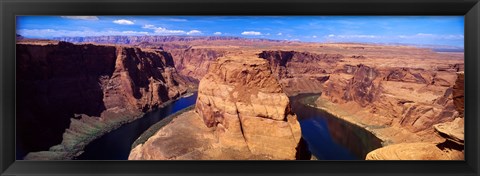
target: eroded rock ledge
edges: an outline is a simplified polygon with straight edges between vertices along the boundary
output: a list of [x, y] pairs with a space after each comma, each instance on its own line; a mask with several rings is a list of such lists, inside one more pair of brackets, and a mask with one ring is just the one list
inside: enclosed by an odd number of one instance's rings
[[[128, 158], [133, 160], [150, 159], [276, 159], [301, 159], [302, 153], [307, 151], [306, 146], [302, 144], [300, 127], [296, 115], [291, 112], [288, 98], [277, 80], [272, 74], [268, 61], [260, 59], [255, 56], [238, 54], [234, 56], [220, 58], [211, 65], [208, 72], [200, 82], [195, 112], [187, 112], [174, 119], [171, 123], [161, 129], [143, 144], [135, 146]], [[188, 124], [192, 128], [184, 128]]]

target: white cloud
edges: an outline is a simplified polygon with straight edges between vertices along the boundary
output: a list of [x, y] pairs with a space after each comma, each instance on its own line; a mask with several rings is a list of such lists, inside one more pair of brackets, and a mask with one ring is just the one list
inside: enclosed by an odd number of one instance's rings
[[407, 39], [431, 39], [448, 40], [459, 40], [464, 39], [464, 35], [459, 34], [455, 35], [440, 35], [434, 34], [422, 33], [418, 33], [414, 35], [401, 35], [397, 36], [398, 38]]
[[100, 19], [96, 16], [60, 16], [63, 18], [69, 19], [84, 20], [98, 20]]
[[154, 25], [146, 24], [148, 25], [144, 25], [142, 28], [150, 29], [154, 29], [156, 27]]
[[148, 25], [145, 25], [141, 28], [150, 29], [154, 30], [154, 33], [160, 35], [197, 35], [202, 34], [202, 32], [198, 30], [191, 30], [187, 32], [183, 30], [170, 30], [165, 28], [159, 27], [155, 27], [157, 26], [146, 24]]
[[182, 30], [169, 30], [165, 28], [159, 27], [157, 28], [156, 29], [155, 27], [154, 32], [158, 34], [170, 35], [174, 35], [185, 34], [186, 32]]
[[112, 22], [114, 23], [122, 25], [132, 25], [135, 23], [129, 20], [121, 19], [120, 20], [116, 20]]
[[148, 32], [140, 31], [122, 31], [123, 34], [129, 34], [138, 35], [136, 34], [143, 35], [149, 35], [149, 33]]
[[198, 30], [192, 30], [186, 33], [188, 35], [195, 35], [202, 34], [202, 32]]
[[277, 33], [277, 35], [282, 35], [282, 33]]
[[253, 31], [245, 31], [240, 34], [244, 35], [262, 35], [261, 32]]
[[313, 35], [312, 38], [317, 38], [317, 36], [315, 35]]
[[160, 27], [156, 27], [153, 25], [145, 25], [142, 27], [146, 29], [150, 29], [154, 30], [155, 35], [156, 34], [163, 35], [177, 35], [186, 34], [186, 32], [182, 30], [169, 30], [165, 28]]
[[186, 19], [176, 18], [170, 18], [166, 20], [170, 21], [181, 22], [185, 22], [189, 20]]
[[217, 35], [221, 35], [223, 33], [219, 32], [215, 32], [212, 34]]

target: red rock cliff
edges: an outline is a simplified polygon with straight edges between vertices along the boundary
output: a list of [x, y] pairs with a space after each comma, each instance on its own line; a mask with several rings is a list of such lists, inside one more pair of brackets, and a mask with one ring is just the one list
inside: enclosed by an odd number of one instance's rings
[[318, 54], [306, 52], [288, 51], [264, 51], [258, 56], [268, 61], [274, 74], [281, 84], [285, 92], [288, 96], [300, 93], [312, 93], [321, 92], [322, 84], [329, 79], [329, 75], [333, 70], [337, 63], [343, 56], [339, 54]]
[[173, 49], [169, 50], [173, 57], [175, 61], [175, 66], [178, 71], [181, 75], [187, 76], [195, 79], [198, 81], [206, 74], [211, 63], [213, 63], [219, 57], [224, 56], [224, 51], [220, 50], [206, 49], [202, 49], [191, 48], [187, 49]]
[[65, 129], [69, 127], [71, 118], [82, 118], [78, 114], [97, 117], [102, 119], [117, 118], [114, 116], [106, 116], [104, 112], [113, 112], [125, 116], [136, 114], [146, 111], [178, 96], [186, 91], [185, 81], [176, 72], [172, 56], [167, 52], [151, 50], [146, 51], [136, 48], [90, 45], [92, 44], [79, 45], [63, 42], [53, 45], [39, 45], [17, 44], [16, 48], [17, 54], [16, 91], [17, 101], [17, 138], [21, 147], [28, 151], [48, 150], [50, 146], [60, 143]]

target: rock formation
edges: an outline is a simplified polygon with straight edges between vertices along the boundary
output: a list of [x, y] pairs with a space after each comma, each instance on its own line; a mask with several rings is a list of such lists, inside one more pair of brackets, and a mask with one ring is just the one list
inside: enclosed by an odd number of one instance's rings
[[[452, 115], [456, 118], [452, 121], [450, 120], [446, 122], [438, 122], [432, 125], [437, 135], [445, 139], [439, 142], [431, 142], [427, 143], [423, 142], [401, 143], [380, 148], [369, 153], [366, 157], [367, 160], [447, 160], [464, 160], [464, 122], [463, 113], [464, 81], [463, 72], [457, 72], [458, 76], [454, 85], [447, 90], [443, 97], [434, 102], [438, 105], [443, 105], [444, 107], [443, 113], [447, 112], [448, 116]], [[449, 114], [448, 111], [456, 113]], [[440, 116], [436, 118], [443, 118]]]
[[[270, 155], [277, 158], [284, 159], [294, 159], [296, 151], [295, 148], [299, 142], [301, 135], [300, 127], [295, 115], [291, 112], [288, 97], [284, 94], [280, 85], [271, 72], [267, 62], [259, 59], [241, 58], [244, 60], [226, 58], [218, 60], [215, 64], [211, 65], [209, 72], [202, 80], [199, 86], [199, 93], [196, 106], [196, 110], [203, 119], [206, 125], [210, 127], [216, 127], [220, 134], [218, 135], [235, 136], [239, 139], [244, 138], [245, 142], [252, 153]], [[242, 143], [242, 139], [235, 142]]]
[[[218, 159], [218, 157], [222, 159], [296, 159], [306, 150], [306, 146], [302, 145], [300, 126], [295, 115], [291, 111], [288, 97], [286, 96], [276, 78], [272, 75], [269, 64], [266, 60], [259, 59], [254, 56], [245, 56], [240, 54], [232, 57], [226, 56], [211, 64], [208, 72], [200, 82], [195, 109], [196, 113], [190, 117], [178, 117], [171, 123], [160, 130], [144, 144], [137, 146], [132, 150], [129, 159], [174, 159], [178, 158], [199, 159]], [[203, 122], [200, 132], [192, 134], [186, 134], [180, 131], [181, 125], [175, 122], [175, 120], [195, 124], [199, 122]], [[183, 141], [175, 150], [192, 151], [170, 155], [173, 151], [167, 147], [170, 140], [180, 141], [167, 136], [177, 136], [177, 138], [193, 138], [187, 141]], [[203, 145], [195, 145], [198, 138], [209, 137], [201, 141]], [[201, 150], [203, 154], [196, 153], [193, 157], [193, 150]], [[217, 151], [225, 152], [217, 157]]]
[[453, 93], [452, 91], [453, 98], [453, 102], [457, 111], [461, 114], [458, 115], [463, 116], [464, 112], [464, 73], [463, 71], [457, 73], [457, 78], [454, 86], [453, 87]]
[[[449, 121], [453, 120], [458, 114], [453, 105], [452, 90], [456, 76], [455, 72], [442, 73], [446, 78], [441, 84], [434, 80], [439, 80], [439, 72], [430, 71], [422, 69], [410, 68], [381, 68], [377, 69], [373, 67], [360, 64], [356, 66], [346, 65], [330, 76], [330, 80], [326, 82], [322, 98], [327, 99], [335, 103], [352, 105], [367, 110], [373, 114], [377, 114], [391, 119], [387, 122], [391, 125], [399, 125], [410, 130], [412, 132], [416, 132], [431, 128], [433, 124]], [[354, 105], [347, 102], [355, 102]]]
[[[16, 79], [17, 87], [17, 138], [24, 149], [30, 151], [48, 150], [50, 146], [64, 142], [66, 134], [78, 135], [74, 130], [81, 130], [82, 127], [74, 127], [72, 121], [92, 121], [92, 125], [110, 122], [123, 123], [127, 119], [133, 119], [143, 112], [147, 111], [179, 96], [187, 90], [186, 82], [176, 73], [172, 57], [168, 52], [151, 50], [143, 51], [138, 48], [93, 45], [89, 44], [77, 45], [65, 42], [60, 42], [56, 44], [41, 45], [27, 44], [17, 44], [17, 75]], [[110, 129], [106, 127], [98, 130]], [[70, 130], [65, 131], [70, 125]]]
[[290, 96], [300, 93], [318, 93], [322, 91], [322, 84], [329, 79], [329, 75], [333, 70], [337, 64], [337, 63], [343, 56], [339, 54], [319, 54], [306, 52], [288, 51], [280, 51], [264, 51], [259, 54], [259, 57], [269, 61], [271, 67], [274, 74], [280, 82], [286, 94]]
[[455, 150], [451, 150], [445, 151], [439, 148], [436, 144], [430, 143], [403, 143], [391, 145], [375, 150], [366, 155], [366, 160], [463, 160], [463, 153]]
[[202, 49], [191, 48], [187, 49], [170, 49], [169, 51], [172, 55], [175, 62], [175, 67], [180, 74], [186, 76], [193, 78], [198, 81], [206, 74], [211, 63], [213, 63], [219, 57], [224, 56], [224, 51], [211, 49]]

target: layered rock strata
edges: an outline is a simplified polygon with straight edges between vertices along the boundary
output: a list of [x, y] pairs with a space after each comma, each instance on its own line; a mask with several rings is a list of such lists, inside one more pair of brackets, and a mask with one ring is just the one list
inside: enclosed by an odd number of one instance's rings
[[269, 61], [271, 67], [274, 74], [281, 84], [286, 94], [289, 96], [295, 95], [301, 93], [319, 93], [322, 91], [323, 83], [329, 79], [329, 74], [333, 72], [337, 64], [344, 56], [340, 54], [319, 54], [306, 52], [288, 51], [276, 50], [278, 51], [264, 51], [259, 54], [259, 57]]
[[[397, 144], [387, 146], [370, 152], [365, 158], [369, 160], [422, 160], [426, 159], [435, 160], [464, 160], [464, 131], [463, 108], [463, 87], [464, 83], [463, 78], [463, 73], [459, 71], [458, 76], [454, 81], [450, 80], [450, 86], [446, 88], [444, 95], [432, 101], [432, 105], [418, 105], [415, 107], [419, 108], [428, 109], [428, 107], [437, 106], [440, 112], [438, 115], [433, 114], [428, 111], [422, 111], [421, 114], [416, 114], [417, 119], [414, 121], [422, 120], [421, 118], [429, 115], [429, 121], [423, 120], [425, 126], [420, 130], [415, 130], [415, 124], [403, 128], [415, 132], [430, 132], [430, 134], [423, 135], [439, 139], [434, 141], [430, 140], [420, 141], [411, 140], [407, 142], [396, 142]], [[404, 126], [404, 125], [401, 120], [399, 125]], [[407, 114], [413, 112], [407, 110]], [[405, 119], [405, 114], [402, 119], [403, 121]], [[431, 111], [435, 112], [435, 108]], [[433, 129], [435, 133], [431, 132]]]
[[225, 53], [224, 51], [220, 50], [208, 49], [204, 49], [188, 48], [186, 49], [174, 49], [168, 50], [172, 55], [175, 62], [175, 67], [180, 74], [186, 76], [190, 77], [198, 81], [206, 74], [210, 66], [210, 64], [216, 61], [216, 59], [224, 55]]
[[[410, 59], [421, 64], [432, 62], [429, 66], [424, 65], [418, 66], [413, 65], [395, 66], [365, 61], [355, 65], [349, 63], [339, 63], [334, 71], [329, 75], [329, 79], [324, 83], [321, 97], [317, 101], [317, 106], [342, 119], [346, 120], [370, 131], [382, 140], [385, 147], [372, 151], [367, 155], [367, 159], [384, 159], [388, 160], [407, 159], [463, 159], [463, 122], [461, 118], [463, 113], [463, 73], [463, 64], [450, 64], [455, 60], [449, 60], [448, 64], [438, 63], [434, 60], [423, 61]], [[418, 151], [417, 157], [413, 154]], [[433, 150], [430, 154], [427, 150]]]
[[[75, 153], [81, 149], [78, 145], [85, 145], [96, 136], [109, 130], [111, 126], [117, 126], [128, 121], [153, 108], [160, 106], [186, 92], [187, 84], [176, 72], [172, 57], [168, 52], [152, 50], [144, 51], [138, 48], [93, 45], [89, 44], [79, 45], [63, 42], [56, 44], [41, 45], [27, 44], [17, 44], [17, 75], [16, 79], [17, 87], [17, 137], [19, 144], [28, 151], [48, 150], [52, 145], [61, 144], [53, 148], [57, 151], [66, 152], [71, 151]], [[32, 153], [26, 158], [43, 159]]]
[[[306, 152], [306, 147], [301, 139], [301, 130], [296, 115], [291, 112], [288, 97], [283, 93], [282, 88], [272, 73], [268, 62], [253, 56], [236, 55], [236, 56], [220, 58], [210, 66], [208, 73], [204, 76], [200, 82], [195, 110], [196, 113], [188, 112], [188, 116], [178, 117], [169, 124], [161, 129], [145, 143], [135, 147], [131, 153], [129, 159], [298, 159], [302, 156], [302, 152]], [[184, 123], [192, 124], [194, 128], [202, 129], [191, 133], [180, 132]], [[173, 146], [175, 141], [176, 146], [173, 150], [167, 146]], [[185, 121], [179, 124], [175, 121]], [[174, 136], [183, 139], [173, 139]], [[202, 122], [200, 128], [198, 122]], [[181, 140], [180, 145], [176, 142]]]

